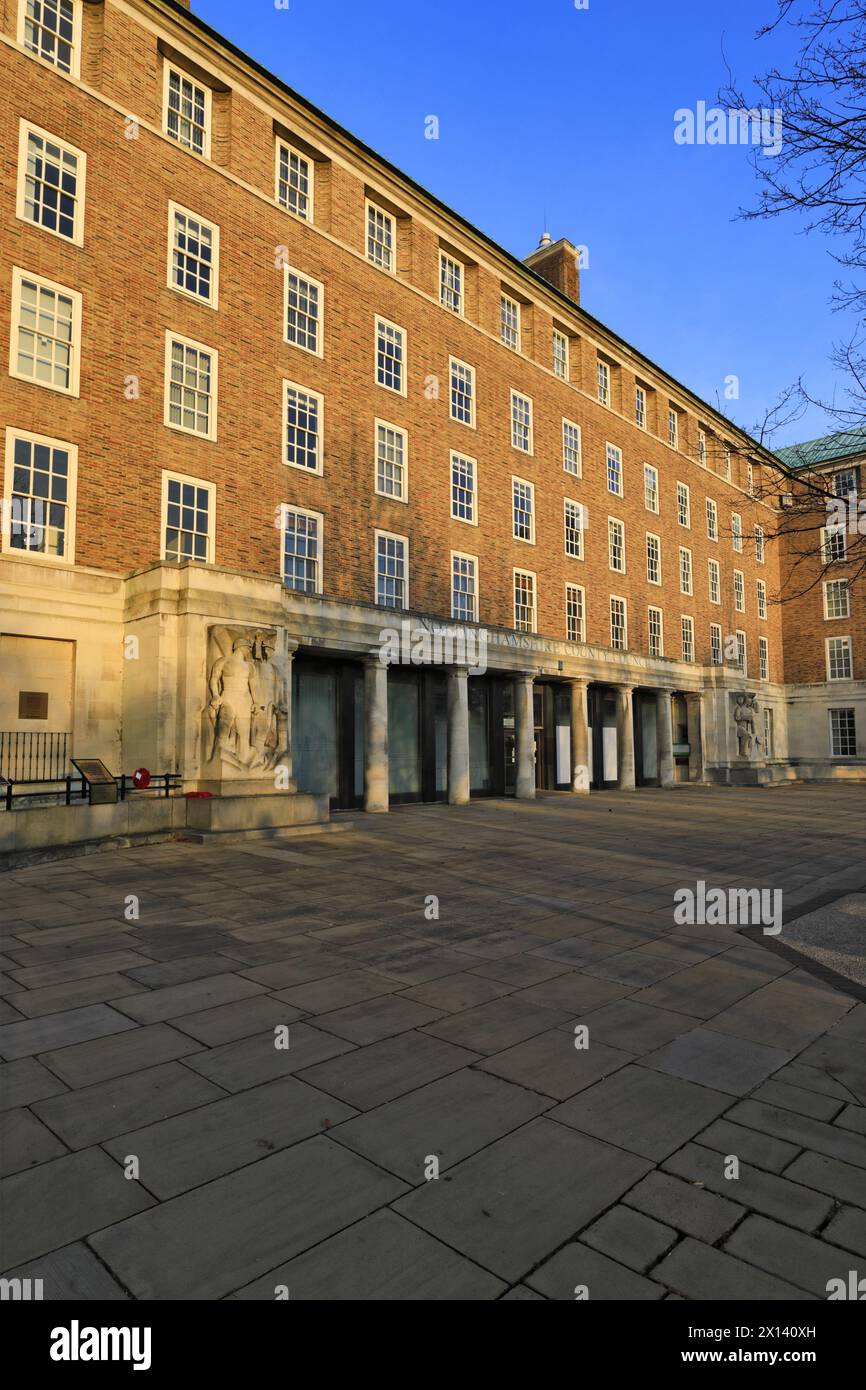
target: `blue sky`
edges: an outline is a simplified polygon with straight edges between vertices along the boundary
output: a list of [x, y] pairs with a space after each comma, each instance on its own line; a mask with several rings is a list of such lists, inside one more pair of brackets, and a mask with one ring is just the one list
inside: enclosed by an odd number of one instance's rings
[[[831, 395], [835, 378], [828, 360], [832, 344], [848, 336], [853, 324], [828, 306], [836, 273], [826, 238], [805, 235], [795, 219], [745, 223], [736, 214], [757, 196], [755, 177], [743, 145], [678, 145], [674, 140], [674, 112], [703, 100], [712, 108], [729, 66], [742, 83], [793, 52], [790, 33], [756, 42], [755, 30], [775, 9], [774, 0], [595, 0], [582, 10], [569, 0], [289, 0], [285, 10], [269, 0], [192, 0], [195, 13], [520, 258], [536, 247], [543, 228], [589, 248], [589, 268], [583, 273], [582, 296], [586, 309], [747, 430], [753, 428], [788, 384], [802, 376], [813, 395]], [[834, 426], [812, 410], [773, 438], [777, 447], [824, 433]], [[425, 139], [425, 117], [439, 117], [440, 139]], [[739, 377], [739, 400], [724, 399], [727, 377]]]

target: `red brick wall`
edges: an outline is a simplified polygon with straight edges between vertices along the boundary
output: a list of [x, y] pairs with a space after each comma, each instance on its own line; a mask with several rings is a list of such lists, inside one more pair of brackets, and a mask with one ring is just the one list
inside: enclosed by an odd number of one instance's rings
[[[225, 169], [198, 159], [142, 125], [137, 141], [124, 138], [125, 113], [161, 128], [162, 73], [155, 35], [108, 4], [85, 7], [85, 69], [117, 111], [33, 59], [3, 47], [3, 199], [0, 205], [3, 285], [8, 287], [13, 264], [63, 283], [84, 295], [80, 400], [0, 376], [0, 409], [5, 422], [79, 444], [76, 562], [119, 572], [145, 566], [160, 557], [160, 469], [169, 467], [217, 485], [216, 564], [271, 576], [279, 572], [279, 537], [274, 521], [280, 503], [303, 505], [324, 514], [326, 595], [373, 599], [373, 529], [409, 535], [411, 607], [449, 616], [451, 548], [479, 555], [481, 622], [512, 626], [512, 567], [537, 572], [539, 632], [565, 637], [565, 581], [585, 586], [588, 641], [608, 645], [610, 592], [628, 597], [630, 648], [645, 648], [648, 603], [665, 609], [665, 653], [680, 656], [680, 613], [694, 615], [697, 660], [709, 661], [709, 623], [747, 631], [750, 673], [757, 674], [759, 632], [770, 639], [771, 679], [782, 679], [780, 620], [772, 605], [766, 623], [756, 618], [755, 578], [765, 577], [771, 601], [779, 585], [774, 547], [757, 567], [750, 539], [756, 517], [770, 532], [773, 515], [712, 472], [666, 447], [668, 388], [659, 378], [647, 409], [658, 438], [632, 424], [635, 374], [646, 383], [650, 368], [623, 359], [613, 378], [624, 419], [595, 401], [597, 345], [575, 311], [571, 385], [551, 372], [551, 325], [569, 316], [564, 306], [537, 286], [537, 301], [524, 309], [526, 361], [498, 342], [500, 287], [517, 277], [492, 264], [495, 254], [445, 222], [402, 189], [398, 278], [363, 261], [365, 179], [385, 187], [391, 180], [372, 166], [319, 165], [316, 228], [293, 219], [273, 205], [274, 115], [291, 127], [294, 115], [287, 104], [269, 111], [234, 89]], [[79, 249], [14, 218], [19, 115], [86, 150], [88, 158], [84, 247]], [[167, 327], [219, 351], [218, 439], [207, 443], [163, 425], [163, 358]], [[170, 198], [220, 225], [219, 312], [190, 301], [166, 287], [168, 204]], [[287, 246], [289, 262], [325, 285], [325, 358], [315, 359], [282, 341], [283, 283], [273, 259], [278, 246]], [[281, 463], [283, 378], [304, 384], [325, 396], [324, 477], [309, 476]], [[374, 495], [373, 420], [378, 416], [409, 430], [409, 506]], [[408, 331], [408, 393], [405, 400], [374, 385], [374, 312], [395, 321]], [[436, 304], [439, 239], [465, 245], [478, 259], [467, 275], [467, 322], [453, 317]], [[478, 458], [480, 523], [476, 529], [450, 519], [449, 450], [453, 447]], [[477, 430], [449, 421], [448, 360], [452, 353], [476, 368]], [[536, 546], [512, 540], [511, 474], [536, 483]], [[510, 387], [534, 400], [535, 453], [530, 459], [510, 446]], [[584, 562], [564, 555], [563, 498], [582, 502], [590, 515]], [[583, 480], [574, 480], [562, 468], [561, 417], [583, 426]], [[626, 522], [627, 575], [608, 571], [607, 515]], [[609, 439], [623, 450], [625, 497], [606, 491], [605, 444]], [[645, 583], [645, 531], [662, 537], [663, 588]], [[643, 461], [660, 470], [661, 515], [644, 511]], [[679, 594], [678, 545], [693, 549], [694, 598]], [[676, 481], [691, 487], [692, 530], [676, 525]], [[707, 601], [707, 557], [721, 562], [723, 606]], [[705, 495], [718, 502], [721, 538], [716, 546], [706, 538]], [[735, 557], [730, 542], [730, 511], [743, 514], [746, 553]], [[746, 617], [733, 612], [732, 571], [745, 574]], [[180, 19], [164, 27], [169, 43], [198, 47]], [[682, 415], [681, 448], [695, 449], [697, 421]], [[9, 343], [9, 298], [0, 295], [0, 343]], [[318, 144], [356, 158], [323, 126]], [[140, 377], [140, 400], [124, 399], [124, 379]], [[440, 399], [424, 396], [430, 374], [440, 379]], [[203, 49], [197, 61], [214, 70], [218, 61]], [[142, 6], [152, 23], [161, 17], [157, 7]], [[735, 457], [735, 481], [746, 466]]]

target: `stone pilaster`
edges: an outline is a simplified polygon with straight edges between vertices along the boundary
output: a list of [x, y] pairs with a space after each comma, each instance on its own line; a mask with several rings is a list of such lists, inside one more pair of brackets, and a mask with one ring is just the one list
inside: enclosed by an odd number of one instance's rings
[[389, 808], [388, 713], [388, 667], [376, 656], [365, 661], [365, 737], [364, 760], [364, 805], [367, 812], [387, 812]]

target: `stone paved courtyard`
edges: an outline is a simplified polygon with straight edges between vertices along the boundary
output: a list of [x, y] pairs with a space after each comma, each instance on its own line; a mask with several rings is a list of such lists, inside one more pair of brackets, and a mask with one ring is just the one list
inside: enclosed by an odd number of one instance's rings
[[[171, 843], [95, 854], [2, 874], [0, 1085], [2, 1092], [2, 1269], [43, 1279], [45, 1298], [272, 1299], [282, 1285], [292, 1299], [571, 1299], [580, 1284], [596, 1299], [814, 1299], [866, 1259], [866, 1005], [735, 927], [673, 924], [673, 892], [703, 879], [709, 886], [783, 888], [786, 917], [866, 887], [866, 790], [851, 785], [729, 791], [696, 788], [397, 810], [387, 817], [344, 817], [340, 834], [218, 847]], [[589, 1047], [575, 1047], [575, 1025], [589, 1027]], [[729, 1155], [739, 1158], [739, 1178], [724, 1176]]]

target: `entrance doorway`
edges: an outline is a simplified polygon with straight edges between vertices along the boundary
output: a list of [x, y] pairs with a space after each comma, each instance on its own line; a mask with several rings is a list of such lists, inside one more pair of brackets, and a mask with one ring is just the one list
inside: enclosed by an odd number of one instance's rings
[[590, 759], [590, 785], [593, 790], [608, 790], [616, 787], [618, 779], [617, 702], [616, 692], [607, 687], [590, 685], [587, 695]]

